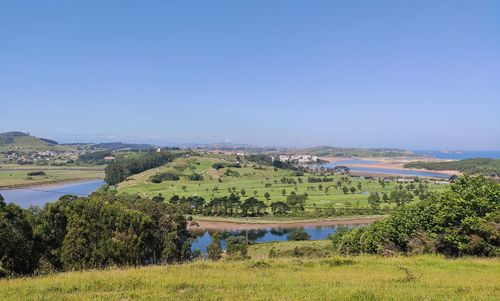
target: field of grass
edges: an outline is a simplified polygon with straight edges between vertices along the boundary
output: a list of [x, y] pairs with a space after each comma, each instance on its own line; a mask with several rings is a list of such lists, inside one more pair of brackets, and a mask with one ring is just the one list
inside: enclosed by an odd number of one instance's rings
[[[68, 146], [51, 144], [38, 138], [32, 136], [24, 135], [15, 135], [11, 138], [14, 140], [10, 143], [6, 144], [0, 144], [0, 152], [16, 150], [14, 151], [22, 151], [26, 152], [31, 151], [49, 151], [47, 150], [70, 151], [74, 149]], [[0, 134], [1, 135], [5, 135], [9, 133], [7, 133]]]
[[449, 259], [436, 256], [390, 257], [363, 256], [355, 257], [332, 257], [312, 259], [298, 258], [258, 259], [257, 254], [255, 259], [240, 261], [223, 261], [219, 262], [199, 261], [183, 265], [153, 266], [136, 268], [97, 270], [64, 273], [38, 277], [7, 280], [0, 280], [0, 300], [406, 300], [497, 300], [500, 293], [500, 261], [496, 259], [485, 259], [471, 258]]
[[[275, 170], [269, 166], [260, 166], [251, 162], [242, 162], [242, 168], [224, 168], [217, 170], [212, 168], [212, 164], [218, 162], [234, 162], [234, 156], [226, 155], [207, 155], [202, 157], [181, 158], [159, 168], [152, 169], [133, 176], [118, 186], [119, 192], [153, 196], [160, 193], [168, 199], [173, 195], [185, 196], [198, 195], [208, 199], [218, 196], [229, 195], [229, 189], [235, 188], [239, 193], [243, 188], [246, 193], [245, 197], [255, 196], [265, 202], [264, 193], [267, 192], [271, 195], [269, 203], [275, 201], [285, 200], [287, 195], [294, 191], [299, 194], [307, 192], [308, 196], [307, 206], [346, 208], [349, 202], [354, 207], [367, 207], [367, 197], [370, 192], [384, 192], [388, 194], [400, 183], [390, 182], [384, 188], [376, 181], [355, 177], [350, 178], [351, 182], [348, 187], [352, 186], [356, 187], [360, 182], [362, 189], [353, 194], [352, 193], [344, 194], [341, 189], [334, 189], [335, 184], [341, 177], [336, 175], [333, 182], [322, 183], [307, 183], [308, 174], [300, 177], [304, 183], [298, 183], [296, 187], [292, 184], [282, 184], [281, 177], [294, 178], [297, 182], [299, 177], [293, 175], [291, 171], [281, 169]], [[149, 181], [150, 177], [158, 173], [169, 171], [181, 173], [180, 181], [166, 181], [157, 184]], [[195, 172], [204, 176], [204, 181], [190, 181], [187, 177]], [[429, 184], [429, 191], [443, 191], [448, 185], [441, 185]], [[225, 176], [224, 174], [228, 169], [239, 172], [239, 176]], [[282, 189], [286, 189], [286, 196], [282, 194]], [[325, 187], [329, 187], [329, 191], [325, 192]], [[310, 190], [311, 186], [316, 190]], [[383, 207], [389, 204], [382, 204]], [[319, 189], [320, 184], [323, 188]]]
[[[50, 166], [16, 165], [18, 164], [4, 164], [0, 166], [0, 188], [11, 187], [36, 185], [72, 181], [84, 180], [91, 179], [104, 178], [104, 166], [79, 167], [67, 166], [62, 167]], [[28, 176], [27, 173], [33, 171], [43, 171], [47, 175], [33, 176]]]

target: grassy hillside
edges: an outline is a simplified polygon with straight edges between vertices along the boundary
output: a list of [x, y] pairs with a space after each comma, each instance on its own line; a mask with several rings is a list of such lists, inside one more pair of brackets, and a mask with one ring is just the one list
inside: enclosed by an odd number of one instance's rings
[[407, 150], [384, 148], [377, 149], [375, 148], [366, 149], [360, 148], [346, 148], [326, 146], [317, 146], [319, 147], [308, 148], [299, 150], [297, 153], [302, 154], [315, 155], [320, 156], [343, 157], [397, 157], [414, 156], [414, 154]]
[[35, 137], [21, 132], [8, 132], [4, 133], [0, 133], [0, 152], [11, 151], [36, 151], [59, 150], [71, 150], [71, 148], [67, 146], [62, 146], [57, 144], [57, 142], [46, 139], [40, 138]]
[[[222, 168], [218, 170], [213, 168], [212, 164], [222, 162], [234, 162], [234, 156], [226, 155], [208, 155], [201, 157], [180, 158], [159, 168], [155, 168], [132, 176], [126, 181], [117, 186], [120, 192], [154, 196], [160, 193], [168, 199], [173, 195], [186, 196], [197, 195], [208, 199], [219, 196], [229, 195], [228, 189], [236, 188], [237, 193], [244, 189], [247, 197], [256, 195], [260, 200], [266, 201], [264, 195], [267, 191], [270, 195], [269, 203], [275, 201], [284, 201], [289, 194], [294, 190], [297, 194], [308, 193], [307, 206], [343, 208], [347, 206], [367, 206], [368, 192], [383, 192], [390, 194], [399, 183], [390, 182], [383, 189], [378, 182], [352, 177], [350, 186], [357, 187], [361, 183], [361, 189], [353, 193], [344, 194], [341, 189], [333, 188], [341, 176], [334, 176], [333, 182], [313, 183], [308, 183], [308, 175], [300, 176], [302, 183], [292, 184], [282, 183], [280, 179], [284, 177], [293, 179], [298, 182], [300, 177], [294, 175], [292, 170], [276, 169], [270, 166], [259, 166], [251, 162], [243, 162], [241, 168]], [[166, 172], [177, 173], [181, 178], [177, 181], [164, 181], [160, 183], [151, 183], [150, 178], [156, 174]], [[194, 173], [200, 174], [204, 176], [204, 181], [189, 181], [188, 176]], [[428, 184], [429, 191], [440, 191], [446, 188], [446, 185], [436, 185]], [[236, 172], [239, 175], [227, 175], [229, 171]], [[284, 188], [287, 195], [281, 194]], [[318, 188], [321, 183], [322, 189]]]
[[500, 261], [496, 259], [463, 258], [451, 260], [436, 256], [388, 257], [361, 256], [348, 258], [332, 257], [315, 259], [299, 258], [260, 259], [232, 262], [206, 262], [200, 261], [188, 264], [121, 269], [97, 270], [81, 272], [70, 272], [40, 277], [0, 280], [0, 300], [7, 300], [408, 300], [498, 300], [500, 281]]
[[459, 171], [463, 173], [472, 174], [483, 174], [489, 176], [493, 176], [500, 177], [500, 159], [478, 158], [473, 158], [456, 161], [436, 162], [424, 162], [420, 161], [412, 162], [405, 164], [404, 167], [409, 168], [421, 168], [431, 170], [455, 170]]

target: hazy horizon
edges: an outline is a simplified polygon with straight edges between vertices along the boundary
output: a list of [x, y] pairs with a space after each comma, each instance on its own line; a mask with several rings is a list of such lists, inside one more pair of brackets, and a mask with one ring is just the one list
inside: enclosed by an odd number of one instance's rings
[[0, 3], [0, 99], [1, 105], [0, 132], [19, 130], [62, 142], [91, 142], [111, 141], [157, 143], [209, 143], [229, 141], [233, 143], [269, 146], [329, 146], [423, 150], [500, 150], [500, 1], [422, 1], [411, 3], [384, 1], [357, 3], [322, 1], [312, 3], [283, 1], [245, 3], [229, 1], [185, 3], [170, 3], [155, 1], [140, 4], [132, 1], [22, 2]]

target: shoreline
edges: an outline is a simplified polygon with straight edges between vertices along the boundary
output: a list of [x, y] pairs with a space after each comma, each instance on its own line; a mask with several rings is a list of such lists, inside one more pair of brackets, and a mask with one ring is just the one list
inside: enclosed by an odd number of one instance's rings
[[241, 230], [250, 229], [283, 228], [292, 228], [308, 226], [333, 226], [340, 225], [363, 224], [370, 224], [377, 220], [384, 218], [384, 214], [379, 216], [358, 216], [330, 219], [320, 219], [298, 220], [282, 220], [284, 221], [276, 220], [264, 220], [260, 221], [255, 219], [248, 220], [248, 224], [242, 219], [241, 221], [233, 220], [211, 219], [195, 218], [192, 220], [198, 224], [198, 226], [188, 226], [188, 230], [192, 231], [203, 230]]
[[58, 186], [61, 184], [72, 184], [89, 182], [97, 180], [104, 180], [104, 178], [97, 178], [91, 177], [93, 178], [68, 179], [62, 180], [57, 180], [40, 183], [36, 183], [25, 185], [27, 184], [19, 184], [4, 186], [0, 186], [0, 191], [15, 190], [15, 189], [28, 188], [37, 188], [46, 187], [50, 188], [51, 187]]
[[[319, 158], [330, 163], [351, 160], [355, 160], [376, 161], [378, 162], [372, 164], [366, 163], [360, 163], [344, 164], [348, 167], [357, 167], [373, 169], [385, 169], [399, 171], [406, 171], [427, 172], [449, 176], [456, 175], [461, 175], [460, 171], [450, 170], [431, 170], [415, 168], [405, 168], [403, 164], [414, 161], [424, 161], [428, 162], [439, 161], [451, 161], [449, 160], [438, 160], [433, 158], [419, 157], [378, 157], [321, 157]], [[397, 173], [391, 174], [391, 173], [364, 170], [362, 171], [351, 171], [351, 174], [370, 176], [406, 176]], [[432, 176], [418, 176], [423, 177], [432, 178]]]

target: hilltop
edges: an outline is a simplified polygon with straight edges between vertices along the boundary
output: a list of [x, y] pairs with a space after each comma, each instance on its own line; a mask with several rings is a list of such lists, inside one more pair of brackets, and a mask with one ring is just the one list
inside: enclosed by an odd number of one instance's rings
[[0, 133], [0, 152], [11, 151], [31, 152], [34, 151], [44, 151], [53, 150], [66, 151], [73, 150], [69, 147], [60, 145], [55, 141], [48, 139], [35, 137], [30, 135], [29, 133], [25, 133], [17, 131], [10, 132]]
[[338, 157], [402, 157], [417, 156], [410, 151], [401, 149], [389, 148], [346, 148], [342, 147], [322, 146], [315, 147], [296, 150], [300, 154], [321, 156]]

